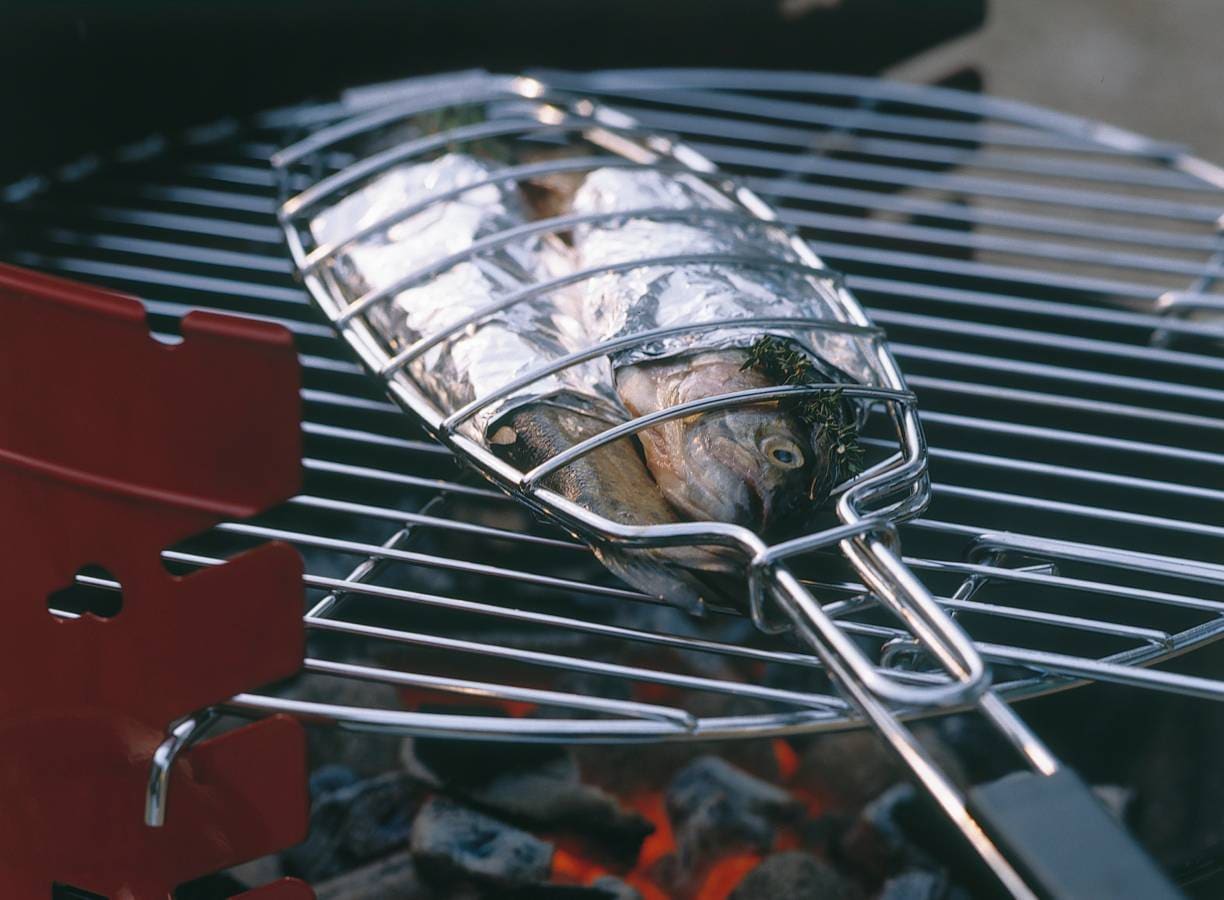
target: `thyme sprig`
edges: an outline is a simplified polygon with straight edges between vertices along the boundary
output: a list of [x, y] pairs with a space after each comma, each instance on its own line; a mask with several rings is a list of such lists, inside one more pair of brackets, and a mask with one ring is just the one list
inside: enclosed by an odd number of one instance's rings
[[[817, 472], [810, 491], [813, 497], [824, 487], [830, 488], [845, 477], [854, 475], [863, 470], [865, 449], [858, 440], [859, 434], [857, 419], [843, 395], [843, 389], [839, 387], [831, 391], [785, 399], [782, 405], [811, 430], [820, 456], [830, 462], [830, 472]], [[741, 370], [755, 369], [779, 385], [808, 385], [829, 383], [805, 353], [785, 340], [764, 335], [750, 346]]]

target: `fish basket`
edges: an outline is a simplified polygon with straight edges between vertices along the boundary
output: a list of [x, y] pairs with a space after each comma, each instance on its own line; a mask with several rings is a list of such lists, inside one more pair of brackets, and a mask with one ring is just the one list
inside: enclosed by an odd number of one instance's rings
[[[510, 494], [590, 543], [636, 547], [678, 546], [730, 548], [741, 562], [748, 590], [744, 603], [758, 629], [774, 632], [792, 627], [883, 702], [910, 707], [945, 707], [970, 700], [986, 686], [985, 667], [962, 631], [943, 613], [901, 560], [895, 525], [922, 512], [929, 499], [925, 444], [914, 402], [880, 328], [875, 327], [837, 274], [795, 234], [788, 241], [798, 262], [751, 254], [655, 255], [584, 267], [529, 283], [410, 341], [391, 342], [367, 320], [370, 312], [402, 291], [524, 238], [551, 236], [583, 224], [637, 217], [706, 218], [709, 210], [656, 208], [552, 216], [491, 233], [437, 261], [409, 269], [353, 299], [339, 286], [335, 266], [348, 248], [445, 202], [494, 184], [616, 167], [701, 178], [735, 203], [724, 215], [743, 221], [777, 223], [768, 204], [683, 143], [643, 128], [631, 117], [583, 98], [559, 93], [530, 77], [487, 77], [439, 89], [425, 89], [314, 132], [273, 157], [287, 193], [293, 176], [308, 171], [319, 180], [286, 198], [279, 215], [297, 271], [316, 302], [392, 398], [422, 421], [432, 435]], [[616, 523], [541, 485], [546, 478], [589, 452], [663, 422], [708, 411], [833, 391], [855, 402], [863, 419], [875, 412], [887, 417], [895, 448], [834, 488], [836, 524], [771, 544], [747, 528], [722, 522], [687, 522], [639, 526]], [[442, 408], [406, 371], [425, 352], [497, 315], [606, 273], [695, 263], [728, 268], [787, 268], [824, 283], [828, 318], [770, 318], [754, 314], [633, 331], [555, 357], [457, 408]], [[813, 343], [856, 361], [853, 384], [785, 385], [726, 393], [683, 403], [606, 428], [524, 472], [498, 457], [465, 426], [483, 411], [565, 370], [611, 354], [672, 338], [729, 329], [747, 333], [771, 328], [820, 335]], [[834, 547], [950, 673], [945, 684], [882, 671], [846, 636], [816, 598], [786, 569], [789, 558]], [[321, 239], [310, 223], [324, 211], [400, 166], [492, 139], [502, 142], [559, 140], [586, 155], [498, 168], [485, 178], [419, 198]], [[424, 119], [449, 125], [427, 134], [403, 134], [404, 123]], [[338, 170], [327, 163], [339, 156], [345, 161]]]
[[[526, 236], [554, 235], [588, 221], [675, 215], [675, 210], [649, 209], [551, 217], [499, 231], [351, 297], [342, 289], [335, 268], [349, 247], [489, 183], [593, 170], [608, 165], [700, 178], [733, 200], [732, 217], [774, 224], [776, 216], [765, 202], [685, 144], [642, 127], [632, 118], [588, 99], [557, 92], [533, 77], [483, 77], [444, 88], [426, 87], [370, 111], [321, 128], [273, 156], [285, 197], [278, 214], [298, 274], [318, 306], [395, 401], [422, 421], [430, 434], [508, 493], [593, 545], [719, 547], [734, 549], [743, 565], [752, 622], [766, 633], [793, 628], [815, 651], [851, 703], [879, 729], [953, 818], [964, 814], [964, 801], [901, 721], [900, 715], [970, 706], [979, 709], [1038, 772], [1054, 773], [1058, 763], [1006, 704], [989, 692], [988, 670], [973, 644], [903, 561], [896, 525], [924, 511], [930, 497], [925, 441], [915, 404], [881, 330], [874, 326], [841, 278], [796, 235], [789, 239], [798, 264], [754, 255], [649, 255], [613, 263], [617, 270], [693, 264], [747, 268], [786, 265], [822, 282], [829, 315], [772, 321], [755, 315], [631, 332], [558, 356], [456, 408], [444, 408], [407, 374], [408, 365], [434, 347], [489, 318], [604, 274], [612, 266], [582, 267], [511, 290], [411, 342], [391, 341], [368, 321], [370, 313], [402, 291]], [[832, 490], [837, 523], [772, 545], [747, 528], [718, 521], [626, 526], [599, 515], [542, 486], [543, 479], [590, 452], [671, 418], [833, 390], [853, 400], [864, 419], [875, 411], [888, 418], [895, 448]], [[565, 370], [618, 351], [705, 329], [779, 329], [818, 334], [817, 347], [848, 343], [859, 360], [853, 384], [790, 385], [732, 392], [685, 402], [605, 428], [526, 471], [505, 463], [465, 426], [482, 410]], [[557, 137], [583, 145], [585, 156], [505, 167], [480, 180], [427, 195], [320, 237], [315, 217], [396, 168], [490, 139], [528, 142]], [[838, 550], [870, 592], [841, 608], [872, 601], [888, 611], [914, 636], [904, 646], [937, 662], [944, 675], [881, 667], [867, 656], [828, 608], [790, 571], [790, 559], [829, 548]], [[978, 851], [1005, 872], [1010, 866], [984, 841]], [[429, 116], [435, 129], [422, 135], [404, 127]], [[302, 191], [291, 190], [296, 175], [317, 178]], [[837, 709], [836, 698], [819, 698]]]

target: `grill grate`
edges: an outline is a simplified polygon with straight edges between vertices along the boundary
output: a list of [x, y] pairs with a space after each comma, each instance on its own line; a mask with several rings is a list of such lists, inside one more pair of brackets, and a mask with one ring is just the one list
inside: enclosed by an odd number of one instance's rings
[[[546, 76], [553, 86], [597, 94], [651, 128], [674, 133], [766, 198], [846, 280], [882, 327], [919, 400], [930, 447], [933, 501], [925, 516], [902, 527], [907, 562], [977, 641], [1002, 694], [1019, 698], [1095, 678], [1220, 698], [1219, 682], [1138, 668], [1212, 640], [1224, 630], [1223, 520], [1224, 359], [1218, 354], [1221, 327], [1202, 319], [1224, 300], [1217, 283], [1224, 261], [1219, 226], [1224, 173], [1168, 145], [1019, 105], [955, 92], [831, 76], [699, 71]], [[116, 286], [145, 298], [155, 329], [169, 334], [189, 308], [217, 309], [273, 319], [294, 331], [303, 357], [307, 493], [259, 521], [228, 524], [165, 555], [183, 569], [215, 564], [253, 542], [281, 537], [307, 554], [312, 654], [306, 669], [319, 675], [386, 682], [410, 690], [530, 703], [540, 708], [532, 718], [334, 707], [271, 694], [235, 697], [234, 708], [257, 712], [285, 709], [365, 730], [599, 741], [710, 738], [848, 727], [855, 717], [827, 682], [815, 657], [728, 614], [697, 623], [613, 582], [578, 543], [529, 519], [519, 508], [463, 471], [379, 393], [289, 277], [269, 156], [294, 137], [384, 99], [388, 90], [365, 89], [337, 103], [311, 104], [124, 149], [115, 163], [78, 167], [11, 187], [0, 215], [12, 234], [4, 255], [18, 263]], [[911, 637], [863, 602], [864, 586], [817, 570], [806, 582], [869, 652], [916, 684], [938, 680], [913, 664]]]

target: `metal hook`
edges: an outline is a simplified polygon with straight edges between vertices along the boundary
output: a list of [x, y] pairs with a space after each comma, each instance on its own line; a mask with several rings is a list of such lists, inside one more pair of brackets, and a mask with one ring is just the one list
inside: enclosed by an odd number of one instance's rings
[[216, 712], [210, 708], [173, 724], [167, 737], [158, 747], [153, 755], [146, 791], [144, 821], [148, 827], [161, 828], [165, 821], [170, 774], [174, 763], [181, 752], [201, 737], [217, 718]]

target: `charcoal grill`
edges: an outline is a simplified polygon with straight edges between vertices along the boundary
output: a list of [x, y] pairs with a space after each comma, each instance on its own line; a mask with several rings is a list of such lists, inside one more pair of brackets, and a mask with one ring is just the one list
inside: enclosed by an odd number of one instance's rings
[[[1224, 684], [1150, 667], [1220, 637], [1224, 622], [1219, 436], [1223, 432], [1218, 280], [1224, 260], [1220, 215], [1224, 172], [1170, 145], [1018, 104], [954, 92], [847, 77], [716, 71], [536, 74], [553, 89], [598, 97], [652, 131], [671, 133], [770, 202], [869, 308], [918, 395], [932, 475], [930, 508], [900, 527], [906, 565], [930, 584], [935, 601], [961, 624], [996, 671], [988, 709], [1038, 770], [1057, 765], [1003, 703], [1098, 680], [1219, 699]], [[349, 729], [509, 740], [624, 741], [730, 738], [852, 728], [864, 722], [821, 678], [822, 660], [781, 637], [728, 640], [728, 614], [702, 626], [625, 624], [620, 609], [652, 601], [602, 578], [576, 543], [554, 529], [505, 527], [514, 511], [503, 494], [450, 468], [449, 451], [413, 427], [366, 376], [290, 278], [276, 221], [277, 178], [268, 162], [279, 146], [394, 102], [419, 85], [386, 85], [123, 148], [112, 161], [95, 159], [16, 183], [4, 195], [11, 261], [119, 286], [145, 298], [156, 328], [167, 333], [189, 308], [214, 308], [275, 320], [294, 331], [302, 351], [309, 492], [261, 522], [230, 523], [165, 557], [174, 566], [214, 565], [252, 540], [287, 539], [308, 552], [309, 628], [321, 638], [306, 668], [315, 673], [568, 710], [536, 719], [336, 707], [269, 694], [236, 696], [228, 708], [249, 715], [284, 710]], [[929, 669], [908, 629], [880, 617], [869, 588], [856, 579], [805, 582], [850, 644], [875, 656], [873, 675], [914, 689], [904, 697], [939, 696], [938, 712], [952, 709], [946, 677]], [[668, 648], [684, 659], [720, 658], [802, 669], [816, 679], [811, 689], [787, 690], [744, 678], [621, 661], [640, 645]], [[365, 648], [376, 642], [506, 663], [506, 677], [483, 679], [367, 663]], [[525, 672], [560, 669], [673, 688], [668, 704], [620, 700], [548, 688]], [[770, 710], [752, 715], [696, 716], [689, 701], [704, 692], [754, 699]], [[321, 152], [287, 186], [297, 191], [354, 161], [343, 153]], [[912, 701], [893, 711], [867, 695], [877, 727], [933, 711]], [[194, 731], [181, 725], [168, 753]]]

